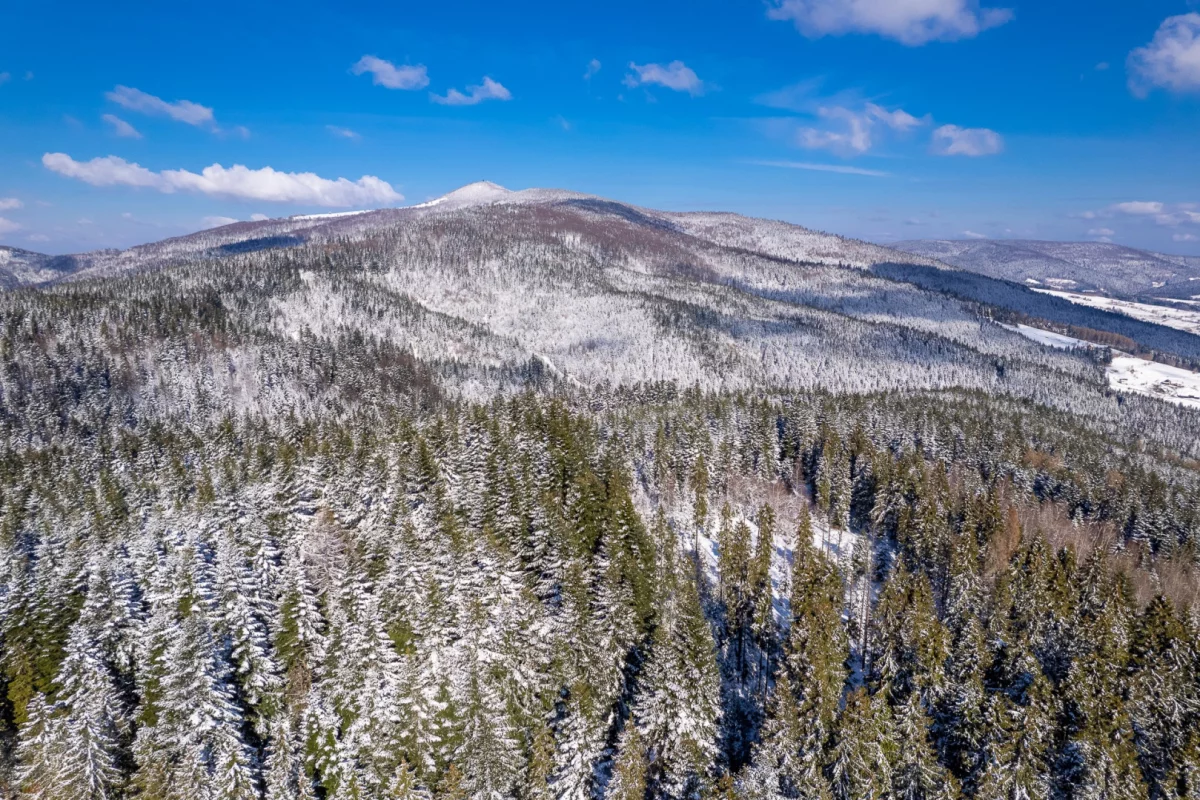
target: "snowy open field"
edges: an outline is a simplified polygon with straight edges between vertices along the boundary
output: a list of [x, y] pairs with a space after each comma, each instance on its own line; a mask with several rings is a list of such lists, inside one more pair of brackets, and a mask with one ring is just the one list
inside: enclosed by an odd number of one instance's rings
[[[1114, 358], [1107, 371], [1109, 383], [1114, 390], [1151, 396], [1194, 408], [1200, 408], [1200, 373], [1170, 366], [1119, 353]], [[1066, 349], [1078, 347], [1094, 347], [1090, 343], [1067, 336], [1023, 325], [1005, 327], [1044, 345]]]
[[1121, 313], [1139, 320], [1172, 328], [1200, 335], [1200, 311], [1191, 311], [1150, 304], [1127, 301], [1101, 296], [1036, 288], [1035, 291], [1061, 298], [1070, 302], [1102, 310]]
[[1091, 343], [1068, 336], [1024, 325], [1001, 325], [1006, 329], [1011, 330], [1041, 344], [1057, 348], [1068, 349], [1080, 347], [1094, 347]]
[[1109, 383], [1113, 388], [1157, 397], [1191, 407], [1200, 409], [1200, 374], [1186, 370], [1129, 356], [1116, 356], [1108, 370]]

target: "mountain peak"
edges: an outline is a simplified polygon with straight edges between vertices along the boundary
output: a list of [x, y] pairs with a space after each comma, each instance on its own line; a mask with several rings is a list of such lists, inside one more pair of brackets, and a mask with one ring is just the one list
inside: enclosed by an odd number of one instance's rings
[[489, 181], [478, 181], [466, 185], [436, 199], [414, 206], [414, 208], [443, 207], [458, 208], [476, 205], [484, 205], [502, 201], [508, 198], [514, 193], [504, 187]]

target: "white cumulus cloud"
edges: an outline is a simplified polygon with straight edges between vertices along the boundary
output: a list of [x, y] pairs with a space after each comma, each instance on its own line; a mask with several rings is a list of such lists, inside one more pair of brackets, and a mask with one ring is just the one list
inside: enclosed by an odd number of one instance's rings
[[1125, 214], [1139, 216], [1159, 215], [1164, 211], [1164, 204], [1160, 202], [1150, 201], [1131, 201], [1115, 204], [1113, 210]]
[[127, 162], [116, 156], [99, 157], [87, 162], [79, 162], [64, 153], [45, 153], [42, 159], [43, 165], [52, 171], [97, 186], [121, 185], [159, 188], [164, 186], [161, 176], [134, 163]]
[[975, 157], [997, 154], [1003, 151], [1003, 139], [997, 132], [984, 128], [964, 128], [954, 125], [943, 125], [935, 130], [933, 136], [933, 152], [939, 155], [952, 156], [957, 155]]
[[694, 96], [703, 94], [705, 87], [695, 72], [682, 61], [677, 60], [665, 65], [654, 63], [641, 65], [631, 62], [629, 68], [634, 71], [626, 76], [625, 83], [632, 88], [641, 85], [660, 85], [671, 90], [685, 92]]
[[20, 199], [13, 197], [7, 198], [0, 198], [0, 210], [13, 210], [23, 208], [23, 203]]
[[809, 38], [856, 33], [876, 34], [914, 47], [933, 41], [952, 41], [975, 37], [984, 30], [1001, 25], [1011, 20], [1013, 15], [1010, 9], [981, 7], [978, 0], [769, 0], [768, 17], [793, 22], [800, 33]]
[[1088, 230], [1088, 236], [1107, 237], [1115, 236], [1115, 232], [1112, 228], [1102, 227]]
[[216, 215], [203, 217], [201, 221], [205, 228], [215, 228], [235, 223], [239, 221], [235, 218], [225, 216]]
[[1188, 233], [1181, 234], [1174, 234], [1172, 238], [1174, 242], [1195, 242], [1200, 241], [1200, 236]]
[[963, 235], [967, 237], [973, 239], [988, 239], [987, 235], [968, 230], [963, 231]]
[[143, 138], [141, 133], [128, 122], [112, 114], [103, 114], [101, 119], [112, 126], [114, 134], [119, 137], [140, 139]]
[[475, 105], [487, 100], [494, 100], [507, 101], [513, 99], [510, 91], [497, 81], [485, 76], [481, 84], [466, 87], [468, 92], [464, 93], [452, 87], [444, 96], [431, 93], [430, 99], [437, 104], [455, 106], [462, 106]]
[[0, 217], [0, 235], [11, 233], [21, 229], [22, 225], [2, 217]]
[[387, 88], [401, 90], [419, 90], [429, 85], [427, 69], [424, 65], [405, 65], [397, 66], [390, 62], [372, 55], [365, 55], [350, 68], [355, 75], [371, 73], [373, 84]]
[[187, 100], [169, 102], [135, 88], [119, 85], [106, 94], [107, 99], [125, 108], [143, 114], [165, 117], [194, 126], [216, 126], [213, 109]]
[[80, 162], [63, 153], [46, 153], [42, 159], [44, 166], [59, 174], [97, 186], [121, 185], [151, 188], [164, 193], [184, 191], [219, 197], [333, 207], [349, 207], [398, 202], [404, 198], [387, 183], [375, 176], [364, 176], [355, 182], [345, 178], [327, 179], [312, 173], [281, 172], [269, 167], [252, 169], [236, 164], [229, 169], [215, 163], [198, 173], [182, 170], [166, 170], [155, 172], [115, 156], [109, 156]]
[[1161, 25], [1150, 43], [1133, 51], [1128, 58], [1129, 86], [1136, 96], [1145, 97], [1153, 88], [1161, 88], [1176, 92], [1200, 91], [1200, 13], [1193, 12], [1168, 18]]

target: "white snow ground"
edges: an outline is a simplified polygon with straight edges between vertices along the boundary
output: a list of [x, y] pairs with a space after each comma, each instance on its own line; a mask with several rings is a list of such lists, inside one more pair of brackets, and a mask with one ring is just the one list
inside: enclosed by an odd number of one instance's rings
[[1073, 303], [1107, 311], [1121, 313], [1139, 320], [1180, 330], [1195, 334], [1200, 334], [1200, 311], [1194, 312], [1181, 309], [1122, 300], [1096, 295], [1041, 289], [1033, 290], [1057, 297]]
[[[1114, 351], [1114, 357], [1107, 370], [1108, 383], [1113, 390], [1147, 395], [1200, 410], [1200, 373], [1150, 361]], [[1080, 347], [1096, 347], [1091, 343], [1063, 335], [1023, 325], [1005, 327], [1047, 346], [1066, 349]]]
[[1064, 335], [1024, 325], [1015, 326], [1002, 324], [1001, 327], [1014, 331], [1032, 340], [1044, 345], [1065, 349], [1077, 348], [1081, 347], [1088, 348], [1096, 346], [1085, 341]]
[[339, 212], [335, 212], [301, 215], [293, 215], [288, 219], [297, 220], [310, 220], [333, 219], [343, 217], [353, 216], [361, 214], [370, 213], [375, 209], [362, 210]]
[[1186, 370], [1130, 356], [1121, 355], [1114, 358], [1108, 370], [1109, 384], [1115, 389], [1153, 396], [1193, 408], [1200, 409], [1200, 374]]
[[[791, 590], [790, 581], [794, 553], [796, 520], [782, 516], [777, 522], [774, 543], [774, 554], [770, 571], [773, 601], [776, 617], [781, 624], [787, 625]], [[862, 536], [845, 529], [832, 528], [814, 512], [811, 518], [813, 537], [812, 545], [837, 564], [847, 584], [847, 604], [852, 608], [856, 591], [862, 591], [851, 579], [853, 572], [853, 553]], [[713, 514], [708, 529], [689, 545], [695, 548], [709, 586], [717, 586], [719, 582], [718, 564], [719, 546], [715, 538], [719, 522]], [[733, 524], [745, 523], [750, 529], [753, 542], [758, 536], [758, 529], [752, 518], [735, 514]], [[690, 527], [690, 516], [677, 517], [677, 523], [682, 523], [684, 531]]]

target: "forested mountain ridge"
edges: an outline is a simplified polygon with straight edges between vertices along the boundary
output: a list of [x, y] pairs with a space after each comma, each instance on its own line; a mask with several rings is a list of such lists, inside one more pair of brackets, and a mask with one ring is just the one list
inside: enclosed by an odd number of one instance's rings
[[122, 250], [103, 250], [64, 256], [50, 256], [8, 248], [14, 257], [42, 263], [55, 260], [59, 268], [56, 275], [29, 270], [13, 274], [18, 285], [34, 285], [58, 280], [117, 275], [172, 266], [211, 257], [345, 239], [359, 239], [394, 226], [471, 209], [492, 206], [573, 206], [601, 211], [725, 245], [795, 260], [865, 267], [878, 262], [899, 260], [912, 263], [933, 264], [931, 260], [844, 237], [811, 231], [796, 225], [725, 214], [657, 212], [570, 191], [547, 189], [509, 190], [486, 181], [465, 186], [442, 197], [414, 206], [366, 211], [324, 213], [239, 222]]
[[7, 289], [27, 285], [46, 283], [62, 277], [75, 269], [76, 264], [72, 257], [55, 257], [6, 246], [0, 246], [0, 288]]
[[890, 255], [792, 227], [723, 215], [668, 215], [572, 194], [478, 186], [421, 208], [231, 225], [51, 284], [0, 293], [0, 782], [6, 794], [43, 798], [265, 798], [946, 798], [1176, 798], [1200, 793], [1200, 680], [1196, 561], [1200, 524], [1200, 413], [1108, 389], [1101, 352], [1050, 350], [994, 323], [987, 305], [875, 273]]
[[1200, 292], [1200, 258], [1156, 253], [1105, 242], [1060, 242], [1029, 240], [914, 240], [897, 242], [890, 245], [897, 250], [937, 260], [956, 267], [991, 277], [1053, 289], [1081, 290], [1099, 290], [1118, 295], [1158, 295], [1187, 298]]

